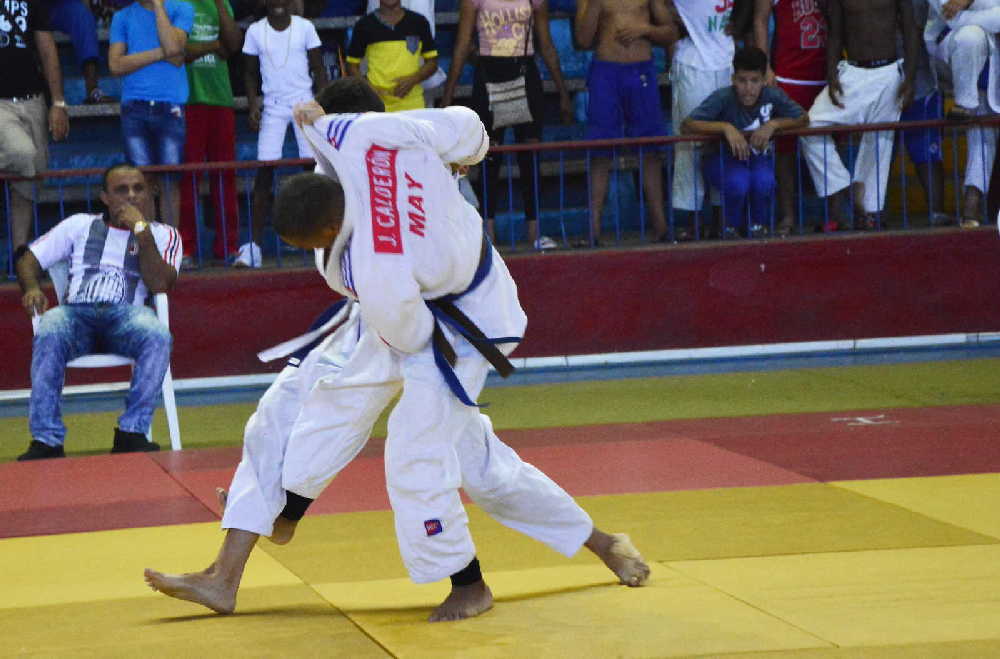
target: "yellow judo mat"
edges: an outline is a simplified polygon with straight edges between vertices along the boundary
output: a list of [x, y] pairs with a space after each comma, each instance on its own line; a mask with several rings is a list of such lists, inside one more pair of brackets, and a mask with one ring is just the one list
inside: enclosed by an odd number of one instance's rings
[[355, 512], [307, 517], [293, 543], [280, 548], [261, 540], [247, 567], [235, 615], [224, 616], [150, 591], [141, 578], [145, 566], [173, 572], [201, 569], [211, 561], [222, 537], [216, 523], [209, 523], [0, 539], [0, 653], [4, 656], [133, 657], [795, 657], [813, 658], [1000, 657], [1000, 474], [981, 474], [579, 497], [598, 525], [610, 531], [627, 530], [653, 567], [649, 585], [634, 590], [622, 586], [589, 554], [567, 559], [499, 525], [471, 506], [470, 523], [497, 604], [481, 617], [453, 623], [428, 624], [425, 618], [446, 593], [446, 584], [415, 586], [405, 576], [394, 543], [390, 511]]

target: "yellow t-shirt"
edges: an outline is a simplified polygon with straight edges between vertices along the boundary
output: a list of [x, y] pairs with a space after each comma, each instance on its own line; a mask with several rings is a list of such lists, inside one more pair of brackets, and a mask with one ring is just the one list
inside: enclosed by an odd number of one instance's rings
[[359, 65], [363, 59], [367, 60], [367, 79], [379, 94], [386, 106], [386, 112], [424, 108], [423, 90], [419, 84], [414, 86], [405, 97], [401, 98], [393, 94], [397, 78], [413, 75], [421, 68], [423, 60], [437, 58], [437, 52], [429, 23], [422, 15], [404, 9], [403, 18], [393, 26], [382, 21], [377, 11], [364, 16], [355, 26], [352, 38], [347, 53], [347, 62]]

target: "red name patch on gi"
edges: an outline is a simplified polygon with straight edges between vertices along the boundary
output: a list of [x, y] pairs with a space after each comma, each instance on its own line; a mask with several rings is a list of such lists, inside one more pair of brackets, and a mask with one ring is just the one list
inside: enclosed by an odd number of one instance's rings
[[373, 238], [373, 248], [376, 253], [390, 253], [399, 254], [403, 253], [399, 215], [397, 208], [397, 181], [395, 169], [397, 150], [384, 148], [373, 144], [366, 154], [366, 166], [369, 180]]
[[427, 536], [431, 536], [439, 534], [443, 531], [443, 526], [438, 518], [424, 521], [425, 530]]

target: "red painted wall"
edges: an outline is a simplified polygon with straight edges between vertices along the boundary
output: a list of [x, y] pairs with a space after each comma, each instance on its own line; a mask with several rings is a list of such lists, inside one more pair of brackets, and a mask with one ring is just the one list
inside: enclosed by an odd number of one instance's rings
[[[1000, 241], [995, 230], [980, 230], [881, 235], [855, 235], [802, 240], [711, 244], [595, 252], [561, 252], [507, 258], [529, 318], [528, 333], [516, 356], [542, 356], [727, 345], [1000, 330]], [[253, 373], [279, 368], [258, 363], [255, 353], [300, 332], [333, 299], [320, 278], [311, 270], [183, 275], [171, 300], [171, 320], [175, 336], [174, 376], [184, 378]], [[6, 357], [0, 370], [0, 389], [28, 388], [31, 332], [27, 317], [20, 310], [17, 286], [0, 287], [0, 348]], [[68, 383], [126, 379], [125, 370], [116, 373], [87, 371], [71, 373]]]

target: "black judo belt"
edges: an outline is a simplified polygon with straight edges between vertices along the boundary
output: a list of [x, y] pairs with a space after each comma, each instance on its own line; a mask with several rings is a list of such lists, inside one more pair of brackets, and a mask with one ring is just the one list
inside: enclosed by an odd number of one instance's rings
[[432, 344], [435, 362], [453, 393], [467, 406], [478, 406], [468, 395], [454, 371], [457, 357], [454, 347], [449, 343], [442, 329], [442, 324], [446, 324], [471, 343], [496, 370], [504, 379], [514, 372], [515, 368], [508, 358], [497, 348], [497, 344], [519, 342], [522, 337], [487, 337], [477, 325], [456, 306], [455, 301], [477, 288], [489, 273], [492, 266], [492, 247], [484, 231], [479, 264], [470, 285], [463, 292], [425, 301], [435, 318], [435, 322], [432, 335]]

